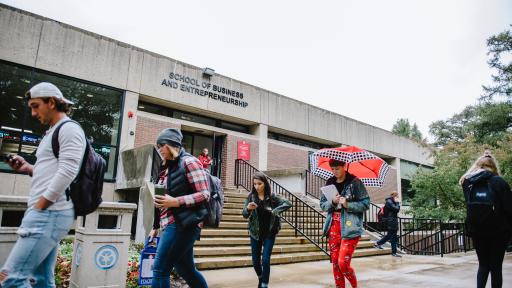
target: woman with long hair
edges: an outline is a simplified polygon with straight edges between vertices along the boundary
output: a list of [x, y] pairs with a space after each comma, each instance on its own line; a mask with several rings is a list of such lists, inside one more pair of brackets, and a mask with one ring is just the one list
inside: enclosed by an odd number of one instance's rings
[[270, 272], [270, 260], [272, 251], [276, 236], [281, 227], [279, 214], [288, 209], [292, 206], [289, 201], [276, 195], [271, 193], [271, 188], [265, 174], [258, 172], [253, 175], [253, 187], [245, 202], [242, 214], [244, 218], [249, 218], [248, 227], [250, 237], [253, 266], [257, 275], [259, 280], [258, 287], [268, 287]]
[[479, 157], [461, 178], [459, 182], [462, 186], [467, 206], [466, 229], [467, 234], [472, 237], [473, 243], [478, 257], [479, 265], [477, 276], [477, 288], [485, 288], [489, 273], [491, 274], [491, 282], [493, 288], [497, 288], [502, 287], [502, 265], [505, 252], [511, 238], [512, 232], [512, 194], [509, 184], [501, 177], [496, 159], [491, 155], [489, 151], [486, 151], [483, 156]]

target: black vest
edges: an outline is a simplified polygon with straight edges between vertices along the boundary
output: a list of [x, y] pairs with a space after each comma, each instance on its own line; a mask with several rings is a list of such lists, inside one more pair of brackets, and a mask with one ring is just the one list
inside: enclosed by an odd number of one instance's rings
[[[194, 157], [181, 148], [180, 154], [176, 160], [171, 161], [168, 170], [167, 186], [168, 194], [173, 197], [178, 197], [195, 193], [192, 186], [188, 181], [186, 174], [185, 164], [184, 159], [190, 157]], [[176, 220], [177, 225], [183, 228], [194, 226], [203, 221], [208, 212], [204, 203], [199, 204], [199, 205], [191, 207], [186, 207], [172, 208], [173, 214]]]

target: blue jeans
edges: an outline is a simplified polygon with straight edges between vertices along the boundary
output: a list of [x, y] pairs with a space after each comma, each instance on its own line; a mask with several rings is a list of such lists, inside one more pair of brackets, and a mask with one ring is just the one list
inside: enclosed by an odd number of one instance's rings
[[208, 287], [206, 281], [201, 273], [195, 267], [193, 252], [193, 246], [200, 234], [200, 230], [197, 226], [189, 227], [184, 229], [180, 228], [174, 224], [166, 226], [161, 235], [156, 254], [154, 265], [152, 287], [157, 288], [161, 287], [166, 288], [170, 287], [170, 273], [174, 267], [178, 273], [187, 283], [192, 288], [199, 288]]
[[377, 242], [378, 245], [382, 245], [388, 241], [389, 240], [391, 244], [392, 250], [392, 254], [396, 254], [397, 252], [397, 230], [388, 230], [386, 235], [381, 239], [378, 241]]
[[[257, 275], [260, 279], [261, 284], [265, 286], [262, 287], [267, 287], [269, 282], [270, 272], [270, 264], [272, 251], [275, 241], [276, 235], [272, 235], [260, 240], [256, 240], [250, 236], [252, 256], [253, 267]], [[262, 253], [262, 246], [263, 248], [263, 256]]]
[[55, 287], [54, 278], [54, 269], [56, 261], [59, 242], [66, 236], [74, 221], [74, 210], [70, 209], [57, 211], [53, 210], [40, 210], [31, 208], [26, 211], [17, 233], [19, 237], [4, 265], [2, 270], [6, 270], [8, 275], [6, 280], [2, 284], [4, 288], [11, 287]]

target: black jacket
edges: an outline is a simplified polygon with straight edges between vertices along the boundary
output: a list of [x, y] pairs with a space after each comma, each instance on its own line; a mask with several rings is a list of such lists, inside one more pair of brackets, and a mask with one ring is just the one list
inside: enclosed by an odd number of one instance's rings
[[395, 202], [393, 197], [387, 197], [385, 201], [385, 210], [384, 208], [385, 213], [384, 217], [385, 219], [384, 223], [386, 223], [388, 231], [389, 230], [398, 230], [398, 214], [400, 210], [400, 204], [396, 202]]
[[512, 193], [509, 185], [503, 178], [483, 169], [482, 171], [467, 176], [462, 185], [463, 190], [466, 201], [467, 201], [471, 185], [480, 181], [486, 181], [493, 194], [495, 210], [494, 216], [485, 226], [485, 231], [475, 231], [476, 234], [482, 234], [491, 236], [506, 235], [512, 235]]

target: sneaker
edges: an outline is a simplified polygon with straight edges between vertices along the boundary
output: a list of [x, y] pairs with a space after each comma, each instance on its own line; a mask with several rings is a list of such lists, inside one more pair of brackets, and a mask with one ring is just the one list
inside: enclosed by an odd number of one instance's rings
[[373, 247], [377, 249], [384, 249], [382, 246], [377, 244], [377, 242], [374, 242], [374, 243]]
[[391, 254], [392, 257], [396, 257], [401, 258], [402, 256], [396, 253]]

